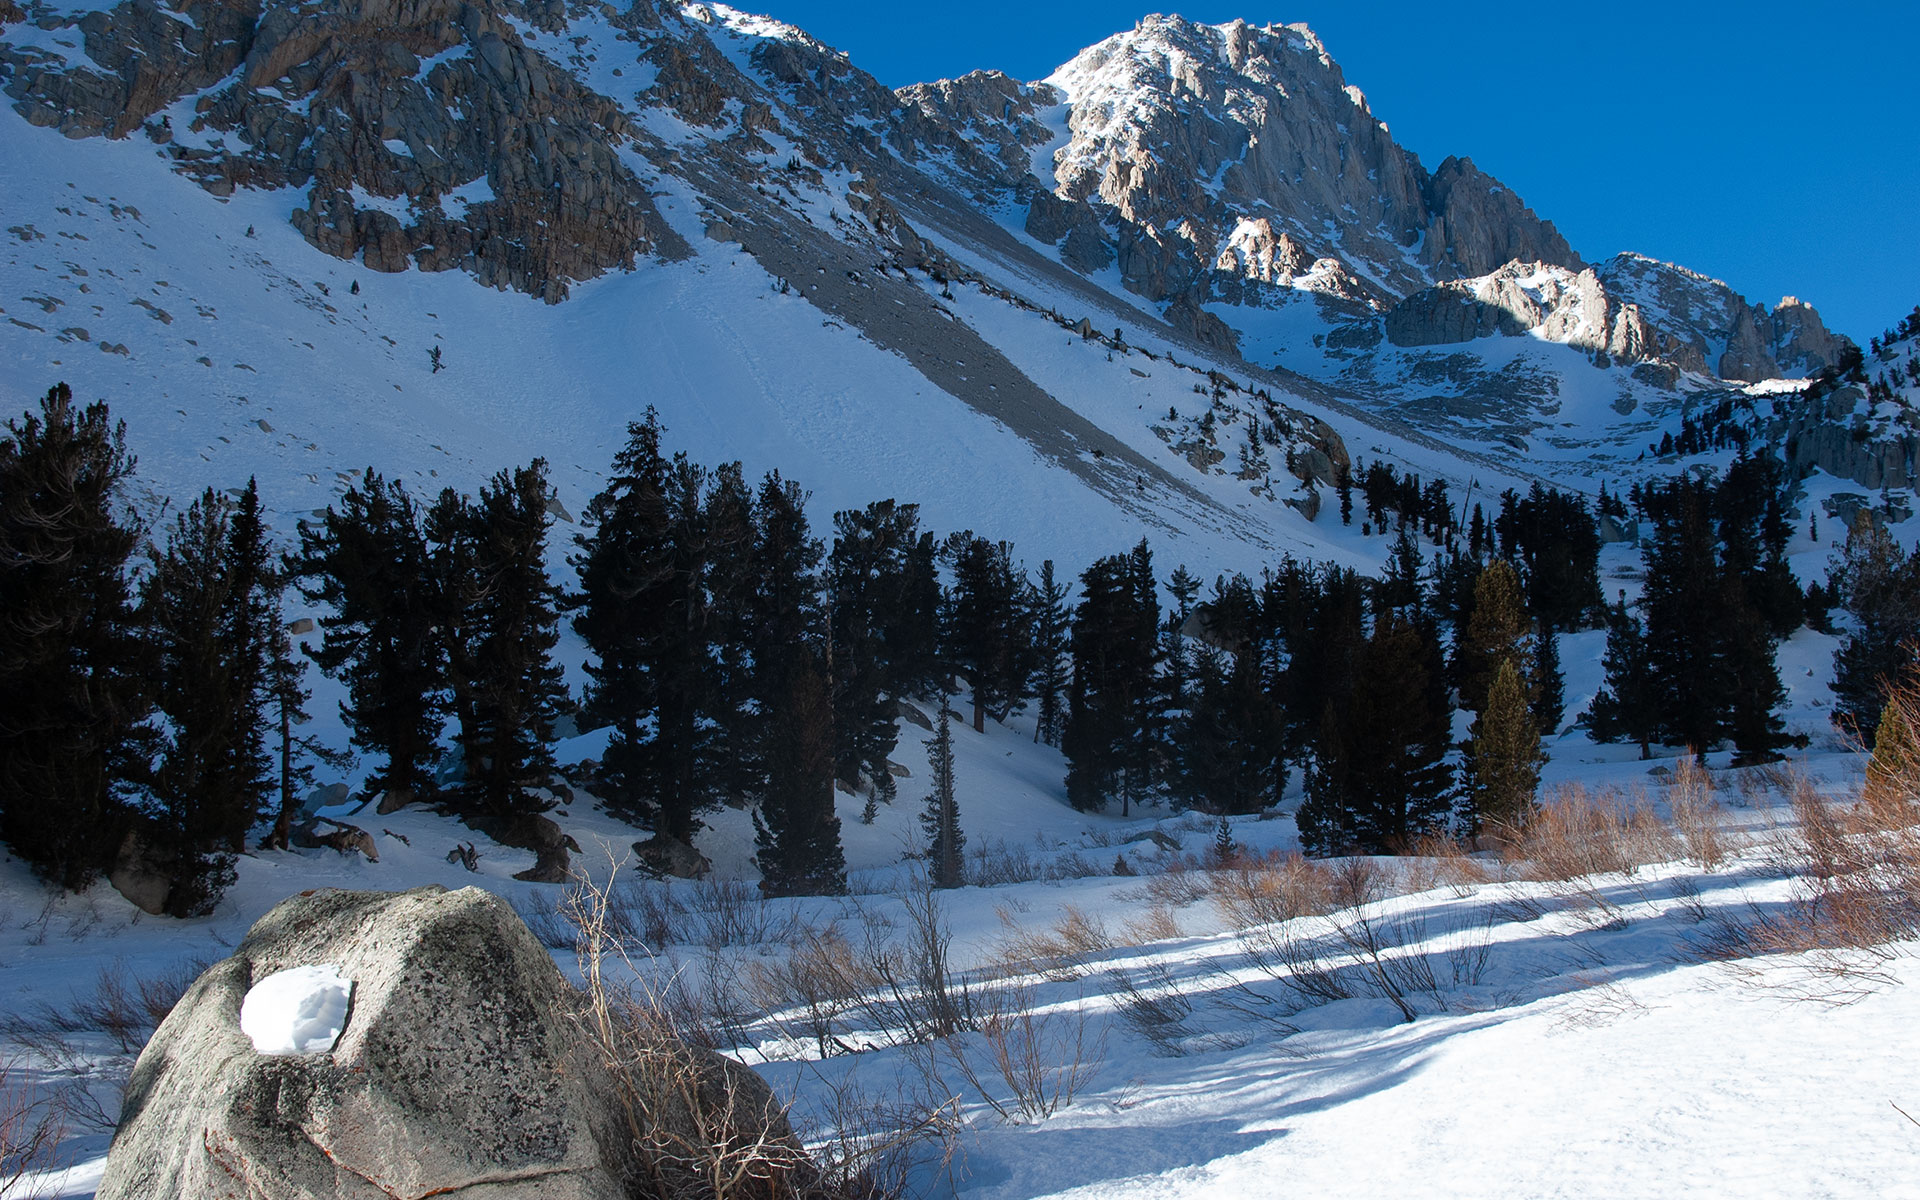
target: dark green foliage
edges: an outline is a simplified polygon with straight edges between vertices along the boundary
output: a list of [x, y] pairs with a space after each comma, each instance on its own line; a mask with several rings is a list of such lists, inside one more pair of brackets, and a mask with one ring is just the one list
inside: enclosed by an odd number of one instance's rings
[[1654, 513], [1655, 533], [1647, 555], [1647, 574], [1642, 606], [1645, 614], [1647, 667], [1654, 689], [1653, 714], [1660, 741], [1705, 752], [1718, 741], [1727, 721], [1733, 682], [1726, 651], [1726, 632], [1731, 614], [1722, 606], [1725, 598], [1704, 488], [1685, 480], [1676, 483]]
[[385, 481], [369, 467], [363, 480], [326, 511], [320, 529], [302, 525], [300, 551], [291, 564], [303, 597], [332, 610], [318, 620], [325, 637], [320, 649], [309, 651], [322, 670], [343, 680], [349, 696], [340, 709], [357, 745], [377, 754], [382, 762], [369, 779], [370, 787], [425, 795], [430, 788], [435, 747], [445, 709], [443, 645], [435, 629], [441, 612], [430, 572], [429, 555], [418, 509], [399, 480]]
[[1520, 576], [1506, 561], [1496, 559], [1481, 570], [1474, 584], [1470, 617], [1458, 634], [1453, 666], [1462, 708], [1476, 713], [1483, 712], [1491, 685], [1503, 664], [1512, 662], [1522, 680], [1531, 683], [1537, 675], [1538, 644], [1532, 622], [1527, 614]]
[[1913, 643], [1920, 638], [1920, 556], [1911, 555], [1865, 512], [1858, 513], [1830, 573], [1831, 592], [1852, 621], [1848, 637], [1834, 656], [1835, 719], [1862, 734], [1874, 724], [1886, 702], [1889, 687], [1914, 661]]
[[1351, 691], [1343, 703], [1328, 702], [1323, 709], [1321, 739], [1307, 781], [1307, 794], [1297, 816], [1302, 844], [1312, 854], [1389, 853], [1405, 850], [1415, 838], [1446, 823], [1454, 774], [1446, 761], [1450, 739], [1450, 715], [1440, 683], [1441, 657], [1430, 633], [1395, 615], [1381, 620], [1356, 657]]
[[1065, 725], [1069, 683], [1071, 615], [1066, 605], [1067, 586], [1055, 580], [1053, 560], [1044, 560], [1039, 581], [1028, 593], [1027, 604], [1032, 632], [1033, 673], [1027, 689], [1036, 699], [1035, 740], [1051, 746], [1060, 745]]
[[142, 585], [140, 612], [154, 658], [154, 691], [165, 725], [162, 749], [151, 783], [156, 810], [145, 836], [172, 864], [173, 878], [166, 908], [177, 917], [208, 912], [234, 878], [233, 857], [245, 848], [246, 834], [269, 808], [274, 785], [272, 760], [265, 743], [268, 711], [274, 700], [280, 583], [273, 570], [255, 489], [251, 482], [237, 504], [208, 488], [174, 523], [164, 548], [152, 552], [152, 569]]
[[908, 558], [918, 542], [916, 507], [886, 500], [834, 515], [835, 538], [827, 572], [834, 686], [836, 776], [851, 788], [857, 786], [863, 773], [871, 780], [877, 800], [891, 803], [896, 789], [886, 761], [897, 741], [896, 706], [903, 671], [895, 671], [895, 649], [913, 639], [900, 623], [908, 608]]
[[834, 811], [832, 714], [828, 679], [808, 644], [803, 643], [771, 674], [778, 680], [771, 692], [760, 756], [766, 782], [761, 804], [755, 815], [757, 864], [762, 873], [761, 890], [767, 896], [840, 894], [846, 891], [845, 863], [839, 836], [840, 821]]
[[1030, 658], [1029, 633], [1022, 619], [1021, 602], [1028, 585], [1023, 573], [1014, 568], [1010, 546], [966, 533], [957, 534], [947, 543], [955, 582], [947, 604], [946, 641], [950, 661], [966, 676], [972, 690], [974, 731], [982, 733], [986, 716], [1002, 720], [1022, 701]]
[[1532, 814], [1543, 756], [1540, 751], [1540, 733], [1527, 704], [1526, 691], [1513, 658], [1503, 658], [1489, 688], [1484, 711], [1480, 713], [1467, 746], [1468, 807], [1466, 824], [1475, 832], [1489, 828], [1518, 828]]
[[1073, 680], [1062, 748], [1068, 760], [1067, 790], [1070, 803], [1082, 810], [1101, 810], [1116, 796], [1121, 800], [1123, 815], [1144, 798], [1154, 782], [1153, 708], [1158, 694], [1157, 673], [1159, 610], [1150, 552], [1144, 539], [1131, 553], [1099, 559], [1082, 575], [1081, 595], [1072, 635]]
[[1582, 497], [1548, 489], [1536, 482], [1524, 498], [1512, 492], [1503, 494], [1501, 510], [1493, 523], [1502, 555], [1518, 564], [1525, 578], [1528, 610], [1541, 621], [1564, 630], [1588, 628], [1604, 606], [1598, 580], [1599, 533], [1597, 523]]
[[955, 888], [963, 883], [965, 837], [960, 827], [955, 793], [953, 752], [949, 708], [944, 702], [940, 706], [935, 737], [924, 742], [929, 754], [931, 789], [921, 818], [925, 834], [930, 881], [937, 888]]
[[1541, 629], [1538, 642], [1538, 655], [1535, 674], [1534, 711], [1537, 725], [1543, 736], [1551, 737], [1559, 730], [1564, 718], [1564, 680], [1556, 631], [1549, 625]]
[[64, 383], [48, 391], [38, 411], [9, 422], [0, 444], [0, 837], [41, 876], [70, 888], [82, 887], [113, 859], [128, 815], [123, 783], [142, 777], [150, 745], [140, 731], [150, 709], [143, 677], [144, 653], [134, 628], [126, 568], [141, 535], [136, 521], [116, 509], [135, 462], [125, 449], [124, 427], [111, 421], [104, 402], [78, 409]]
[[1185, 806], [1216, 814], [1249, 814], [1277, 803], [1285, 782], [1285, 765], [1278, 761], [1282, 730], [1280, 714], [1262, 688], [1256, 656], [1246, 651], [1233, 656], [1204, 645], [1195, 653], [1189, 707], [1174, 729], [1174, 770], [1167, 784], [1173, 797]]
[[1308, 568], [1289, 558], [1265, 578], [1260, 595], [1263, 677], [1285, 724], [1283, 759], [1303, 765], [1311, 756], [1322, 731], [1321, 715], [1329, 703], [1343, 704], [1351, 688], [1356, 658], [1366, 638], [1364, 619], [1364, 582], [1354, 572], [1331, 566]]
[[1632, 741], [1640, 744], [1644, 759], [1658, 735], [1655, 683], [1647, 656], [1645, 629], [1638, 617], [1629, 612], [1623, 600], [1608, 610], [1608, 636], [1603, 661], [1605, 680], [1602, 690], [1595, 696], [1587, 715], [1594, 739], [1604, 742]]
[[[656, 832], [690, 843], [699, 809], [718, 800], [721, 760], [710, 719], [745, 672], [745, 651], [710, 652], [719, 624], [745, 629], [744, 615], [728, 622], [714, 610], [742, 613], [752, 535], [750, 505], [736, 473], [703, 504], [705, 473], [682, 456], [663, 457], [656, 414], [649, 409], [645, 421], [629, 426], [629, 441], [617, 457], [609, 484], [587, 507], [592, 532], [577, 539], [581, 551], [573, 560], [581, 582], [574, 625], [595, 655], [586, 668], [592, 684], [587, 699], [588, 718], [613, 728], [602, 766], [614, 810], [651, 822]], [[709, 588], [709, 576], [726, 582], [718, 606]]]
[[1759, 609], [1745, 602], [1738, 577], [1725, 579], [1726, 653], [1730, 687], [1725, 731], [1735, 748], [1735, 765], [1750, 765], [1778, 760], [1781, 749], [1791, 743], [1779, 712], [1788, 698], [1777, 671], [1774, 640]]
[[558, 589], [550, 582], [544, 561], [549, 519], [545, 461], [537, 460], [527, 467], [495, 475], [472, 504], [443, 495], [433, 522], [436, 559], [444, 556], [453, 569], [441, 578], [443, 595], [452, 598], [439, 626], [449, 663], [460, 724], [459, 739], [466, 765], [465, 790], [482, 815], [499, 820], [538, 811], [524, 789], [547, 783], [553, 767], [551, 746], [554, 722], [567, 701], [561, 672], [550, 656], [558, 642]]

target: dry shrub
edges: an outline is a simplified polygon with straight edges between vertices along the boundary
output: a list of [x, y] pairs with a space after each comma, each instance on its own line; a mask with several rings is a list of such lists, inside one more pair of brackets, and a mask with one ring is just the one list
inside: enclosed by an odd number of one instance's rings
[[1330, 901], [1328, 870], [1296, 853], [1253, 859], [1244, 858], [1214, 876], [1214, 906], [1233, 929], [1243, 930], [1325, 912]]
[[1674, 823], [1688, 858], [1707, 872], [1717, 871], [1726, 861], [1730, 850], [1723, 826], [1724, 810], [1715, 798], [1711, 776], [1694, 755], [1688, 754], [1680, 759], [1672, 777], [1669, 790], [1669, 803]]
[[34, 1008], [0, 1019], [0, 1035], [35, 1046], [48, 1036], [102, 1032], [112, 1039], [122, 1054], [136, 1054], [211, 961], [195, 956], [153, 975], [133, 976], [123, 960], [102, 968], [90, 992], [76, 993], [68, 1004], [58, 1007], [43, 1001]]
[[1679, 857], [1679, 845], [1670, 828], [1643, 802], [1632, 802], [1612, 793], [1595, 794], [1577, 783], [1557, 787], [1521, 827], [1501, 827], [1489, 832], [1504, 862], [1526, 880], [1565, 883], [1599, 875], [1630, 874], [1645, 864], [1671, 861]]
[[1128, 923], [1125, 930], [1125, 941], [1132, 946], [1181, 938], [1184, 934], [1172, 910], [1164, 904], [1152, 904], [1142, 916]]
[[[1781, 911], [1751, 909], [1739, 916], [1720, 915], [1696, 945], [1703, 957], [1726, 961], [1749, 979], [1783, 987], [1807, 999], [1846, 1004], [1896, 980], [1888, 965], [1903, 952], [1899, 946], [1920, 934], [1920, 827], [1906, 798], [1884, 795], [1849, 806], [1828, 804], [1802, 779], [1792, 798], [1794, 821], [1774, 831], [1770, 852], [1771, 860], [1798, 883], [1798, 896]], [[1796, 961], [1767, 970], [1741, 961], [1772, 954], [1797, 955]]]
[[1498, 873], [1487, 863], [1473, 857], [1464, 842], [1448, 834], [1428, 833], [1416, 838], [1410, 849], [1410, 856], [1402, 861], [1403, 886], [1410, 893], [1425, 892], [1441, 886], [1448, 887], [1457, 898], [1464, 898], [1477, 886], [1494, 881]]
[[15, 1058], [0, 1058], [0, 1196], [28, 1200], [42, 1194], [26, 1177], [55, 1169], [59, 1147], [66, 1133], [67, 1113], [59, 1095], [43, 1095], [35, 1089], [24, 1066]]
[[[603, 902], [609, 934], [625, 945], [643, 947], [652, 955], [671, 947], [691, 942], [687, 907], [676, 898], [670, 885], [663, 882], [623, 879], [606, 889]], [[577, 950], [578, 929], [571, 915], [579, 885], [573, 882], [556, 898], [544, 890], [532, 893], [516, 904], [517, 911], [543, 945], [551, 949]]]
[[1007, 1121], [1040, 1121], [1069, 1103], [1105, 1062], [1105, 1041], [1082, 1003], [1050, 1011], [1039, 1010], [1032, 988], [1017, 984], [992, 989], [981, 997], [977, 1025], [978, 1053], [969, 1045], [975, 1038], [948, 1037], [942, 1043], [957, 1069], [981, 1100]]
[[782, 940], [791, 933], [791, 923], [753, 887], [740, 880], [720, 880], [708, 878], [695, 882], [689, 908], [699, 943], [710, 949], [756, 945]]
[[987, 887], [1038, 881], [1045, 877], [1045, 867], [1026, 846], [996, 840], [979, 842], [969, 852], [969, 867], [966, 873], [968, 881], [978, 886]]
[[1001, 906], [995, 911], [1008, 935], [997, 948], [997, 958], [1010, 973], [1042, 975], [1056, 983], [1080, 978], [1088, 961], [1112, 949], [1115, 944], [1104, 923], [1097, 917], [1074, 905], [1066, 905], [1052, 929], [1025, 927], [1007, 907]]
[[780, 1028], [812, 1038], [821, 1055], [854, 1052], [872, 1043], [900, 1046], [934, 1041], [977, 1025], [974, 991], [950, 966], [950, 934], [935, 889], [924, 887], [903, 897], [907, 919], [903, 928], [874, 910], [854, 905], [859, 928], [851, 938], [837, 922], [823, 929], [802, 929], [785, 961], [749, 966], [748, 982], [756, 999]]
[[863, 1116], [850, 1108], [839, 1115], [857, 1123], [844, 1131], [822, 1170], [792, 1130], [787, 1109], [749, 1069], [684, 1040], [685, 1016], [664, 990], [614, 980], [616, 971], [642, 980], [627, 946], [618, 941], [608, 916], [614, 869], [603, 882], [585, 881], [569, 894], [584, 991], [574, 1017], [618, 1085], [622, 1120], [629, 1135], [628, 1185], [662, 1197], [710, 1197], [714, 1200], [863, 1200], [900, 1194], [888, 1189], [888, 1154], [932, 1140], [950, 1145], [955, 1122], [935, 1111], [918, 1111], [905, 1104], [865, 1103]]
[[820, 1078], [813, 1102], [796, 1104], [790, 1112], [798, 1134], [808, 1144], [820, 1176], [819, 1187], [827, 1196], [861, 1200], [890, 1200], [917, 1192], [915, 1184], [947, 1176], [950, 1191], [952, 1170], [964, 1127], [958, 1097], [928, 1086], [925, 1072], [918, 1087], [898, 1081], [880, 1092], [864, 1088], [851, 1072], [833, 1082]]
[[1213, 892], [1213, 875], [1189, 855], [1174, 856], [1160, 872], [1144, 877], [1143, 890], [1145, 896], [1151, 903], [1174, 908], [1182, 907], [1206, 898]]
[[1231, 885], [1220, 892], [1221, 913], [1237, 929], [1249, 963], [1288, 989], [1293, 1011], [1366, 995], [1392, 1002], [1407, 1022], [1418, 1016], [1413, 997], [1439, 994], [1446, 987], [1478, 986], [1491, 962], [1493, 916], [1489, 913], [1446, 927], [1436, 939], [1424, 910], [1389, 911], [1388, 903], [1395, 894], [1395, 873], [1374, 859], [1352, 858], [1316, 865], [1293, 855], [1230, 874]]
[[1186, 1043], [1196, 1032], [1190, 1024], [1195, 1008], [1193, 1001], [1162, 963], [1149, 963], [1138, 969], [1138, 974], [1120, 970], [1111, 972], [1117, 1003], [1117, 1012], [1130, 1028], [1151, 1043], [1159, 1054], [1176, 1056], [1184, 1052]]

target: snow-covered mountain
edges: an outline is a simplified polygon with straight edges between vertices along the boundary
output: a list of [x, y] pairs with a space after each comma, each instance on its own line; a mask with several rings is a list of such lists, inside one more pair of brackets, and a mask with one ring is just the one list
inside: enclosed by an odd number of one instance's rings
[[146, 484], [163, 495], [257, 475], [279, 513], [320, 509], [361, 466], [469, 485], [507, 460], [545, 454], [569, 506], [590, 496], [626, 422], [656, 404], [678, 446], [798, 476], [834, 507], [890, 494], [920, 501], [936, 527], [989, 529], [1040, 555], [1076, 563], [1146, 535], [1176, 540], [1195, 567], [1249, 569], [1283, 551], [1368, 565], [1378, 552], [1313, 516], [1350, 453], [1393, 459], [1412, 472], [1500, 488], [1539, 472], [1576, 485], [1633, 472], [1645, 447], [1737, 382], [1803, 375], [1835, 362], [1846, 344], [1797, 301], [1765, 311], [1709, 278], [1628, 255], [1590, 268], [1550, 225], [1464, 158], [1430, 171], [1397, 144], [1309, 29], [1150, 17], [1032, 84], [983, 73], [894, 92], [800, 29], [717, 5], [641, 0], [625, 9], [560, 1], [124, 0], [109, 7], [0, 3], [0, 86], [14, 104], [0, 124], [10, 168], [0, 182], [9, 233], [0, 265], [0, 371], [19, 404], [63, 378], [127, 416]]

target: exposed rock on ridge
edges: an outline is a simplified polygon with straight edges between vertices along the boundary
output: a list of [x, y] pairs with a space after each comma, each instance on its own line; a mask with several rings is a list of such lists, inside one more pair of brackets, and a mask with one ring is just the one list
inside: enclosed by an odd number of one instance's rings
[[[1554, 229], [1466, 159], [1449, 159], [1432, 175], [1395, 143], [1310, 30], [1303, 26], [1201, 25], [1176, 17], [1154, 16], [1078, 55], [1046, 81], [1068, 97], [1071, 138], [1057, 155], [1056, 190], [1067, 201], [1094, 201], [1121, 226], [1121, 244], [1150, 242], [1213, 269], [1242, 220], [1265, 220], [1273, 237], [1286, 236], [1308, 263], [1328, 257], [1346, 266], [1343, 286], [1361, 278], [1376, 301], [1387, 302], [1439, 279], [1483, 274], [1517, 257], [1579, 269], [1581, 260]], [[1185, 289], [1184, 273], [1164, 265], [1130, 272], [1128, 286], [1155, 300]], [[1009, 130], [1024, 145], [1040, 137], [1029, 125]], [[1014, 141], [1004, 135], [994, 146], [1005, 155]]]
[[1816, 311], [1788, 297], [1774, 314], [1750, 304], [1723, 283], [1674, 266], [1624, 254], [1601, 266], [1575, 272], [1541, 263], [1512, 263], [1479, 278], [1444, 282], [1406, 297], [1385, 315], [1383, 325], [1388, 341], [1405, 348], [1462, 343], [1484, 336], [1530, 334], [1587, 351], [1599, 365], [1658, 362], [1675, 371], [1744, 382], [1808, 373], [1836, 362], [1846, 340], [1827, 332]]
[[59, 63], [34, 48], [0, 47], [5, 89], [28, 120], [76, 135], [123, 137], [139, 131], [168, 148], [179, 169], [220, 195], [237, 186], [308, 189], [293, 222], [318, 249], [384, 270], [465, 268], [492, 286], [513, 288], [558, 301], [572, 282], [634, 264], [638, 255], [683, 253], [683, 246], [657, 213], [647, 188], [618, 154], [637, 134], [620, 107], [527, 44], [525, 30], [557, 28], [558, 6], [502, 0], [322, 0], [318, 5], [238, 0], [188, 0], [182, 22], [148, 0], [125, 0], [114, 9], [67, 19], [83, 36], [93, 66]]

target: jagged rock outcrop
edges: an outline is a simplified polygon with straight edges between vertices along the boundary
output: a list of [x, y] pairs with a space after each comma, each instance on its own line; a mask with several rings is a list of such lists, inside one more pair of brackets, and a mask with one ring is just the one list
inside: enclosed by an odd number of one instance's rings
[[1444, 282], [1406, 297], [1386, 313], [1382, 324], [1387, 338], [1398, 347], [1420, 347], [1460, 343], [1487, 336], [1533, 335], [1587, 351], [1599, 365], [1654, 364], [1676, 378], [1680, 372], [1745, 381], [1779, 378], [1783, 372], [1773, 348], [1784, 347], [1797, 371], [1812, 363], [1826, 365], [1846, 342], [1826, 331], [1816, 311], [1796, 301], [1783, 302], [1778, 319], [1740, 297], [1726, 285], [1670, 265], [1624, 255], [1603, 267], [1573, 271], [1537, 262], [1513, 262], [1478, 278]]
[[1851, 340], [1828, 330], [1818, 312], [1811, 306], [1792, 296], [1787, 296], [1758, 323], [1766, 342], [1766, 351], [1781, 371], [1788, 376], [1810, 376], [1824, 369], [1838, 365], [1845, 350], [1853, 347]]
[[[570, 283], [634, 264], [638, 255], [683, 253], [684, 247], [659, 216], [648, 189], [618, 153], [637, 133], [617, 103], [592, 91], [526, 41], [522, 29], [557, 29], [557, 9], [513, 0], [324, 0], [308, 3], [189, 0], [183, 21], [148, 0], [126, 0], [111, 10], [66, 19], [83, 38], [93, 66], [59, 61], [29, 48], [0, 48], [6, 91], [28, 120], [77, 136], [142, 134], [167, 147], [178, 169], [220, 195], [237, 187], [303, 187], [308, 197], [292, 221], [317, 248], [383, 270], [464, 268], [487, 284], [560, 300]], [[197, 93], [192, 118], [181, 128], [163, 109]]]
[[[1288, 280], [1308, 273], [1284, 268], [1289, 258], [1306, 267], [1323, 258], [1347, 265], [1349, 279], [1371, 278], [1376, 299], [1392, 299], [1442, 278], [1485, 273], [1516, 256], [1582, 266], [1564, 239], [1509, 191], [1462, 159], [1451, 159], [1433, 176], [1395, 143], [1310, 30], [1303, 26], [1200, 25], [1178, 17], [1154, 16], [1077, 56], [1046, 81], [1067, 97], [1071, 138], [1058, 153], [1053, 176], [1063, 199], [1097, 201], [1122, 222], [1167, 235], [1159, 248], [1198, 260], [1201, 267], [1249, 274], [1248, 257], [1239, 247], [1225, 266], [1223, 249], [1243, 220], [1265, 220]], [[1191, 282], [1164, 262], [1127, 273], [1128, 287], [1154, 300], [1173, 297]], [[1294, 244], [1279, 250], [1282, 234]]]
[[1748, 301], [1723, 282], [1676, 265], [1629, 253], [1618, 255], [1595, 270], [1610, 295], [1641, 308], [1654, 328], [1692, 350], [1667, 356], [1685, 367], [1731, 380], [1758, 381], [1790, 375], [1808, 375], [1835, 364], [1849, 341], [1826, 330], [1816, 311], [1792, 297], [1784, 298], [1774, 313]]
[[1034, 150], [1053, 140], [1056, 133], [1039, 116], [1043, 111], [1063, 103], [1064, 95], [1048, 84], [1025, 84], [998, 71], [974, 71], [955, 79], [913, 85], [897, 90], [900, 101], [934, 119], [934, 127], [960, 131], [962, 141], [988, 153], [1006, 169], [1008, 181], [1019, 181], [1037, 168], [1051, 172], [1051, 163], [1035, 163]]
[[1545, 263], [1578, 270], [1584, 263], [1551, 223], [1538, 218], [1515, 193], [1478, 169], [1468, 158], [1448, 157], [1427, 182], [1425, 201], [1431, 216], [1421, 243], [1421, 258], [1441, 277], [1455, 271], [1464, 276], [1483, 275], [1513, 261]]
[[[782, 1147], [768, 1194], [790, 1196], [808, 1168], [767, 1085], [754, 1072], [708, 1052], [655, 1042], [652, 1055], [695, 1086], [667, 1088], [645, 1065], [617, 1068], [574, 1016], [581, 999], [505, 901], [480, 890], [427, 888], [405, 893], [318, 891], [286, 900], [257, 922], [232, 957], [206, 970], [161, 1025], [133, 1070], [99, 1193], [101, 1200], [242, 1196], [258, 1200], [387, 1200], [433, 1196], [538, 1200], [615, 1200], [655, 1194], [645, 1137], [664, 1147], [696, 1137], [692, 1095], [709, 1130], [726, 1129], [722, 1145], [752, 1137]], [[350, 1007], [336, 1044], [319, 1054], [269, 1055], [257, 1052], [238, 1019], [251, 985], [284, 969], [325, 964], [352, 982]], [[667, 1164], [674, 1196], [707, 1196], [683, 1165]], [[647, 1125], [636, 1138], [628, 1113]]]

